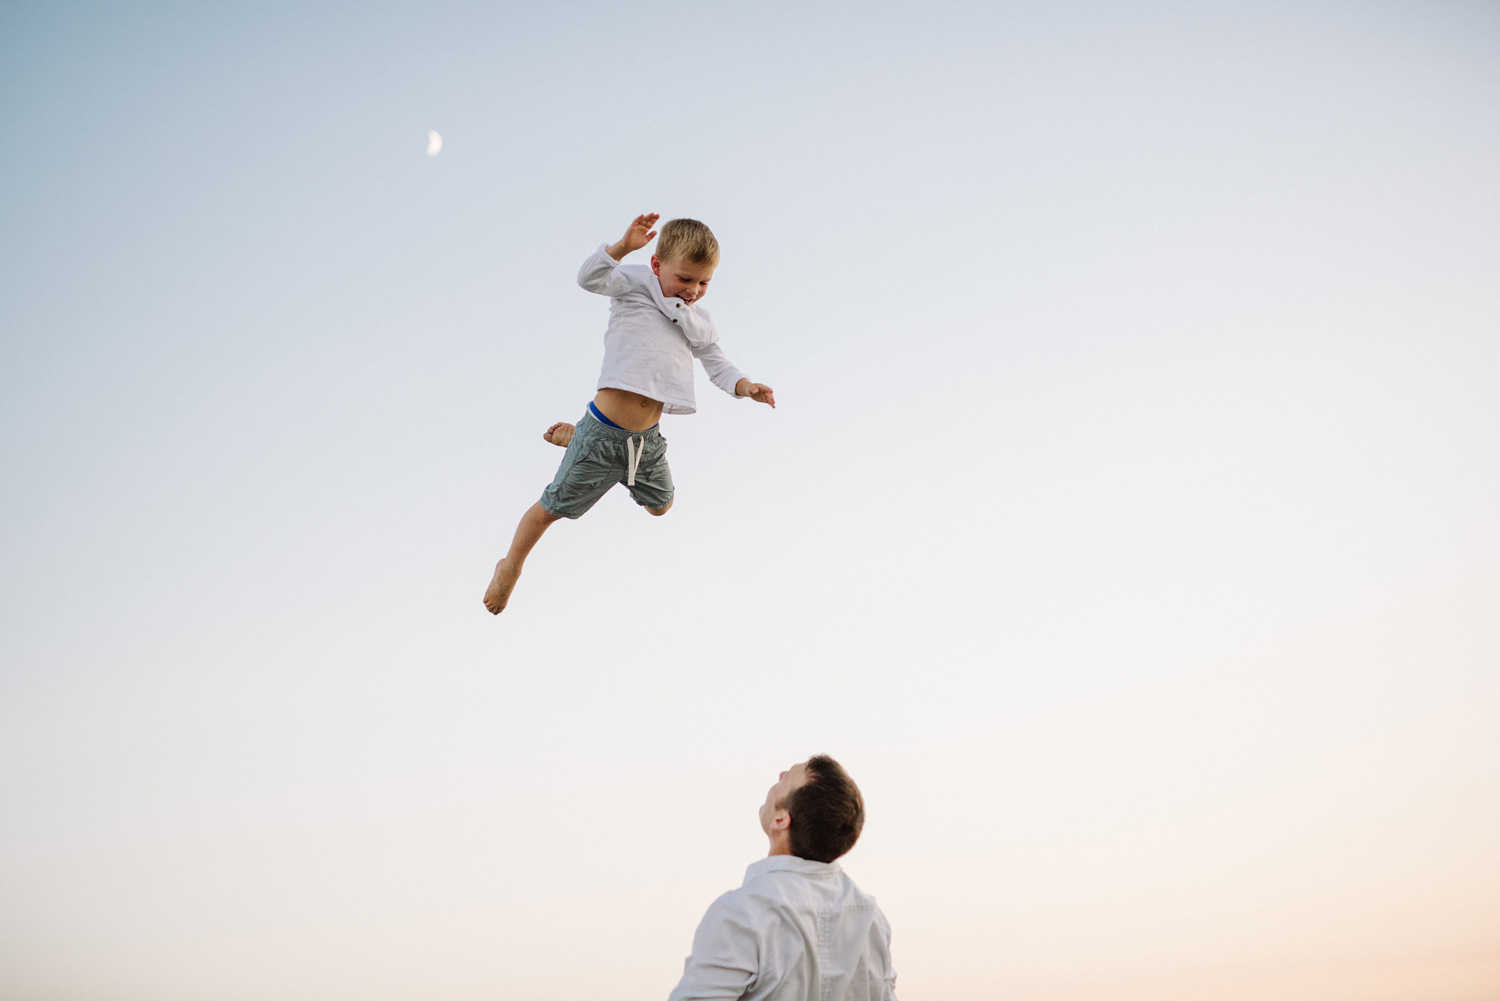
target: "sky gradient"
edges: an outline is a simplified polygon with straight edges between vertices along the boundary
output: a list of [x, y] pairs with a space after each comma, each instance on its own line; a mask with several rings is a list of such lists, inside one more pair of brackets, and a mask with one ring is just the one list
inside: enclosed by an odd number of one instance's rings
[[[869, 821], [845, 867], [889, 916], [906, 999], [1490, 1001], [1500, 985], [1500, 10], [1485, 3], [707, 5], [677, 11], [630, 5], [68, 4], [0, 4], [0, 953], [0, 995], [74, 1001], [665, 998], [705, 907], [765, 851], [755, 810], [780, 769], [817, 751], [837, 756], [865, 790]], [[607, 303], [576, 288], [577, 265], [642, 211], [704, 219], [725, 248], [708, 300], [729, 357], [778, 393], [775, 412], [698, 385], [699, 414], [667, 419], [677, 506], [653, 520], [619, 491], [544, 537], [498, 621], [479, 605], [491, 568], [562, 456], [539, 433], [582, 412], [598, 373]]]

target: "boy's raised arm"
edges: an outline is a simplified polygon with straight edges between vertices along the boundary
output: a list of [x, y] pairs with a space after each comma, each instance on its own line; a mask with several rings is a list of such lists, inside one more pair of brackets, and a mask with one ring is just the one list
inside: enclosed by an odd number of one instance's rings
[[660, 217], [655, 212], [638, 216], [628, 227], [624, 236], [613, 245], [603, 246], [585, 261], [578, 274], [578, 283], [585, 290], [599, 294], [611, 296], [624, 293], [630, 285], [614, 274], [614, 270], [627, 254], [643, 247], [658, 234], [651, 227]]
[[618, 262], [630, 253], [646, 246], [657, 234], [652, 227], [660, 217], [658, 213], [649, 213], [637, 216], [630, 225], [621, 239], [607, 248], [607, 253]]

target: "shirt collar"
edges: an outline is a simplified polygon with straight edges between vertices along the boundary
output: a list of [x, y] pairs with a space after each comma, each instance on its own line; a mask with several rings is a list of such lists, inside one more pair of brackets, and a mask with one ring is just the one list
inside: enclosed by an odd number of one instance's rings
[[804, 859], [789, 855], [774, 855], [758, 860], [747, 867], [745, 878], [746, 883], [757, 876], [776, 871], [791, 871], [810, 876], [819, 876], [832, 875], [841, 872], [841, 868], [837, 862], [826, 863]]
[[678, 315], [676, 310], [684, 306], [691, 307], [693, 303], [686, 303], [676, 297], [666, 297], [660, 286], [659, 277], [648, 270], [647, 275], [649, 288], [653, 301], [657, 308], [670, 318], [674, 318]]

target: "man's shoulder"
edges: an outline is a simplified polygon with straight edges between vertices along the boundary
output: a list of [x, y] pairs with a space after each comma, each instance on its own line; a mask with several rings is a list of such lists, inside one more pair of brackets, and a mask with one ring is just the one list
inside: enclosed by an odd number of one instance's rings
[[703, 922], [704, 927], [716, 925], [726, 925], [737, 926], [749, 932], [755, 924], [753, 913], [759, 909], [745, 885], [724, 892], [711, 903], [705, 912]]

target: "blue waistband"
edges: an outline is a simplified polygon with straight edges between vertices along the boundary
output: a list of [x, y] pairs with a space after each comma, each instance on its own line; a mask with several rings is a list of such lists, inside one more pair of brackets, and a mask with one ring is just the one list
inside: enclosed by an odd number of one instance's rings
[[[588, 409], [593, 417], [608, 427], [624, 431], [628, 430], [623, 428], [605, 416], [596, 406], [591, 400], [588, 404]], [[654, 430], [659, 426], [659, 422], [646, 429], [648, 431]], [[641, 433], [639, 432], [627, 432], [630, 433]]]

